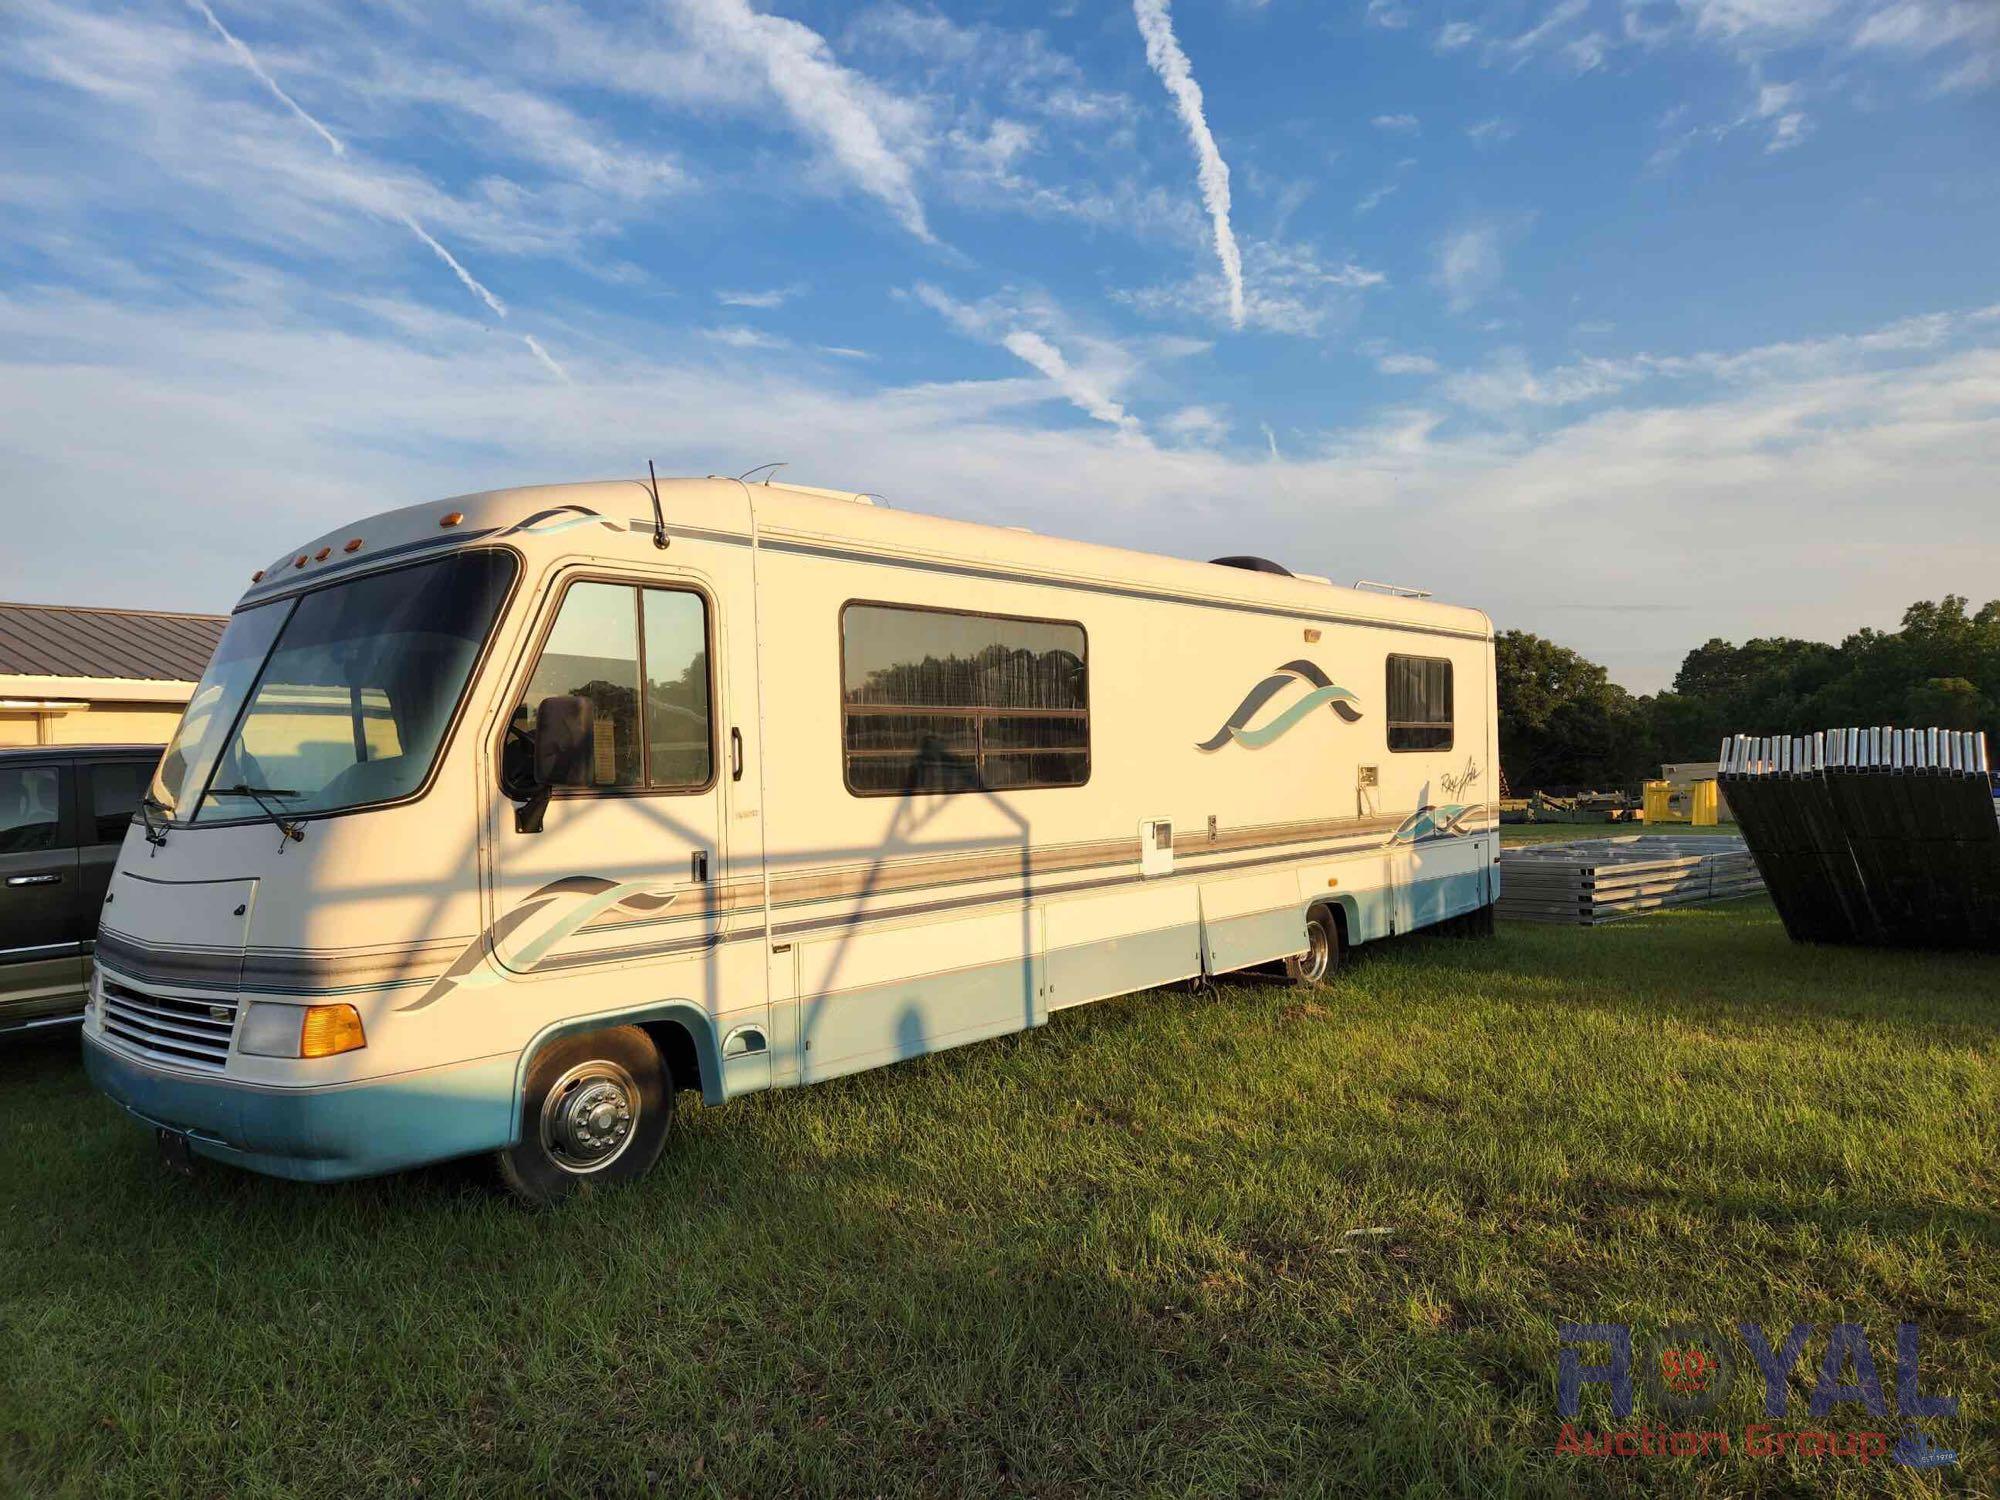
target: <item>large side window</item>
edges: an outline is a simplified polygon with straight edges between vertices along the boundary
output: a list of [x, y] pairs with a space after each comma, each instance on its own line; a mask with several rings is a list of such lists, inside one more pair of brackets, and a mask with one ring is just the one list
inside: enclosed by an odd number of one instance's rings
[[1081, 624], [853, 602], [843, 609], [843, 749], [846, 786], [857, 795], [1000, 791], [1082, 785], [1090, 771], [1086, 638]]
[[61, 767], [48, 766], [0, 767], [0, 853], [33, 852], [57, 848], [59, 838]]
[[1454, 742], [1453, 667], [1448, 659], [1399, 655], [1390, 655], [1386, 661], [1387, 747], [1392, 752], [1449, 750]]
[[593, 704], [592, 785], [607, 789], [689, 790], [709, 784], [713, 765], [707, 611], [704, 599], [692, 592], [589, 581], [570, 586], [512, 722], [532, 735], [538, 704], [551, 696], [581, 696]]

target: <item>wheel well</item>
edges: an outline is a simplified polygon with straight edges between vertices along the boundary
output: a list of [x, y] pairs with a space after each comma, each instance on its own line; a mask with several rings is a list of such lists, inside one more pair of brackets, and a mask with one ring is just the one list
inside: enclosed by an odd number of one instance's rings
[[1308, 912], [1324, 912], [1329, 914], [1339, 940], [1340, 948], [1344, 951], [1351, 947], [1347, 914], [1344, 904], [1338, 901], [1320, 901], [1312, 904]]
[[699, 1055], [693, 1036], [685, 1026], [672, 1020], [658, 1020], [640, 1023], [640, 1027], [654, 1043], [666, 1066], [670, 1080], [677, 1090], [701, 1090], [703, 1086]]

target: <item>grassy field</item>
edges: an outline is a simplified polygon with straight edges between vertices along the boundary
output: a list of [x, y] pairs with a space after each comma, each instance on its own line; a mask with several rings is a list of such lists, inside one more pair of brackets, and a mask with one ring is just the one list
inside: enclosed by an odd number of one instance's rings
[[[36, 1494], [1151, 1494], [1990, 1493], [2000, 1469], [2000, 962], [1792, 948], [1763, 903], [1582, 930], [1506, 927], [1488, 943], [1416, 938], [1382, 946], [1317, 996], [1249, 982], [1206, 995], [1166, 990], [1065, 1014], [1042, 1031], [819, 1087], [691, 1111], [663, 1167], [640, 1188], [537, 1216], [447, 1170], [313, 1189], [213, 1170], [184, 1181], [156, 1166], [148, 1140], [86, 1086], [67, 1037], [0, 1050], [0, 1492]], [[1963, 1394], [1961, 1416], [1928, 1424], [1961, 1462], [1929, 1475], [1829, 1458], [1593, 1459], [1555, 1453], [1558, 1320], [1735, 1323], [1818, 1326], [1794, 1379], [1796, 1428], [1832, 1323], [1867, 1324], [1893, 1398], [1892, 1328], [1906, 1318], [1924, 1328], [1926, 1386]], [[1708, 1425], [1743, 1431], [1762, 1383], [1751, 1368]], [[1345, 1254], [1344, 1230], [1391, 1225], [1385, 1252]], [[1831, 1425], [1896, 1429], [1845, 1405]], [[1593, 1392], [1586, 1424], [1611, 1425]]]

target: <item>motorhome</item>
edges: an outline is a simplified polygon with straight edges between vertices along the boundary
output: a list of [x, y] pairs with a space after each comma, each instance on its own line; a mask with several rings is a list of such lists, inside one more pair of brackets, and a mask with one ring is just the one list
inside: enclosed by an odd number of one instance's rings
[[484, 1152], [522, 1195], [539, 1200], [640, 1175], [657, 1159], [682, 1090], [712, 1105], [757, 1090], [805, 1084], [1044, 1024], [1065, 1007], [1264, 965], [1319, 984], [1354, 946], [1439, 923], [1477, 931], [1498, 896], [1493, 628], [1484, 613], [1381, 587], [1346, 588], [1252, 560], [1187, 561], [912, 513], [854, 494], [708, 478], [496, 490], [378, 514], [309, 541], [254, 573], [132, 825], [105, 895], [83, 1041], [92, 1078], [173, 1151], [294, 1178], [331, 1181]]

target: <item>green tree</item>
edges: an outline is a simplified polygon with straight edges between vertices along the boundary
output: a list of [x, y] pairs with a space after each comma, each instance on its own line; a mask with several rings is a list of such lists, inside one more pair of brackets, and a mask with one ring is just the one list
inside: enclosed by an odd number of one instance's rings
[[1643, 779], [1651, 756], [1649, 725], [1636, 699], [1609, 679], [1605, 669], [1574, 651], [1526, 631], [1504, 631], [1495, 640], [1501, 760], [1510, 786], [1519, 789], [1555, 786], [1617, 786]]

